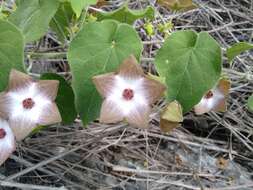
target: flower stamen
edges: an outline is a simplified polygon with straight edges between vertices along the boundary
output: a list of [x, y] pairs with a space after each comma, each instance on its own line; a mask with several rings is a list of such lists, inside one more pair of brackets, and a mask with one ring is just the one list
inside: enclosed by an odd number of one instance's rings
[[34, 107], [35, 103], [32, 98], [28, 98], [24, 100], [23, 101], [22, 103], [24, 108], [27, 109], [32, 109]]
[[206, 99], [208, 99], [212, 98], [214, 94], [213, 93], [211, 90], [207, 92], [205, 96]]
[[134, 97], [134, 93], [132, 89], [128, 88], [126, 90], [125, 88], [122, 95], [125, 100], [130, 100]]
[[6, 133], [4, 129], [0, 129], [0, 139], [3, 139], [6, 135]]

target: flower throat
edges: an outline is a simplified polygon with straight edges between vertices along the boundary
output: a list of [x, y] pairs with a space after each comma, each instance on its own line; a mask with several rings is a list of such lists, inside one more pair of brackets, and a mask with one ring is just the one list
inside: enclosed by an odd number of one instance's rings
[[32, 98], [28, 98], [24, 100], [23, 101], [22, 103], [24, 108], [27, 109], [32, 109], [33, 108], [35, 103]]
[[126, 90], [125, 88], [122, 95], [125, 100], [129, 100], [133, 99], [134, 95], [134, 93], [132, 89], [128, 88]]
[[0, 130], [0, 139], [3, 139], [6, 135], [6, 133], [4, 129], [2, 127]]

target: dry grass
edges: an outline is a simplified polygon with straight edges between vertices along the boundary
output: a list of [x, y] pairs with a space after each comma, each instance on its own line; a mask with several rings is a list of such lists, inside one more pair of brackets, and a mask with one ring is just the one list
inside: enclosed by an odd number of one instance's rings
[[[128, 190], [149, 189], [161, 189], [180, 190], [187, 189], [200, 190], [204, 189], [227, 190], [248, 190], [253, 189], [252, 173], [253, 169], [253, 114], [248, 111], [245, 104], [249, 96], [253, 91], [253, 75], [252, 54], [249, 52], [237, 57], [230, 68], [224, 55], [224, 73], [228, 75], [232, 82], [228, 111], [224, 114], [212, 113], [197, 117], [192, 113], [187, 114], [181, 127], [168, 134], [162, 134], [159, 129], [159, 112], [163, 106], [163, 101], [153, 108], [153, 113], [150, 119], [150, 129], [146, 131], [130, 127], [123, 123], [117, 125], [109, 126], [93, 123], [86, 128], [81, 127], [78, 120], [73, 126], [52, 126], [28, 138], [23, 142], [18, 144], [18, 149], [4, 165], [0, 167], [0, 179], [1, 189], [55, 189], [124, 189]], [[183, 13], [172, 13], [165, 9], [155, 5], [153, 0], [146, 2], [139, 1], [131, 1], [132, 8], [139, 8], [148, 4], [155, 6], [159, 13], [154, 21], [154, 25], [173, 19], [175, 30], [192, 29], [198, 31], [208, 31], [220, 44], [224, 50], [232, 44], [239, 41], [245, 41], [252, 42], [253, 32], [253, 0], [202, 0], [196, 1], [201, 8]], [[145, 45], [145, 49], [142, 60], [144, 69], [155, 72], [152, 62], [157, 49], [161, 46], [164, 37], [157, 33], [151, 37], [147, 36], [143, 28], [143, 21], [138, 21], [135, 25]], [[64, 75], [67, 79], [71, 79], [66, 59], [45, 59], [28, 60], [28, 67], [31, 75], [38, 76], [41, 72], [52, 71]], [[51, 32], [37, 44], [27, 46], [27, 52], [36, 49], [41, 52], [66, 52], [66, 47], [57, 47], [57, 41]], [[103, 9], [114, 9], [121, 4], [122, 0], [114, 1]]]

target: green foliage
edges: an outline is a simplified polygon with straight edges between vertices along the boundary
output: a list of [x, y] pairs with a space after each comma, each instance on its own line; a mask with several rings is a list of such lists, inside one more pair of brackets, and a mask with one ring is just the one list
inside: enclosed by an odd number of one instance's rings
[[253, 110], [253, 95], [251, 95], [248, 100], [248, 104], [247, 102], [248, 107], [252, 112]]
[[26, 42], [29, 42], [37, 40], [43, 36], [47, 31], [50, 22], [57, 10], [59, 3], [58, 1], [54, 0], [21, 0], [18, 7], [14, 13], [10, 16], [9, 21], [11, 22], [15, 25], [23, 32], [25, 39]]
[[192, 31], [180, 31], [174, 33], [167, 39], [162, 47], [158, 52], [155, 61], [156, 66], [161, 77], [165, 77], [167, 86], [167, 97], [169, 101], [178, 100], [182, 106], [184, 113], [188, 111], [199, 102], [205, 92], [214, 86], [219, 78], [221, 73], [221, 50], [218, 44], [208, 33], [204, 32], [197, 34]]
[[133, 53], [139, 60], [142, 49], [142, 44], [135, 30], [130, 26], [126, 24], [121, 24], [114, 21], [108, 20], [101, 22], [95, 22], [84, 25], [83, 29], [79, 32], [75, 38], [71, 43], [68, 53], [68, 58], [73, 77], [73, 87], [76, 98], [76, 107], [84, 124], [97, 118], [98, 116], [101, 104], [101, 99], [92, 82], [91, 78], [96, 75], [112, 71], [114, 71], [123, 60]]
[[72, 8], [75, 13], [78, 19], [78, 16], [79, 18], [83, 9], [84, 8], [90, 5], [96, 4], [97, 0], [69, 0], [71, 4]]
[[70, 86], [64, 78], [56, 74], [52, 73], [46, 73], [41, 76], [42, 81], [43, 80], [57, 80], [60, 82], [59, 85], [58, 93], [57, 95], [56, 102], [61, 115], [63, 124], [69, 124], [73, 122], [77, 116], [77, 114], [75, 108], [74, 97], [74, 93], [71, 86]]
[[158, 24], [158, 30], [159, 32], [164, 34], [166, 39], [171, 33], [174, 27], [174, 25], [172, 21], [172, 20], [169, 21], [165, 23], [162, 23]]
[[4, 90], [6, 88], [9, 78], [9, 73], [12, 68], [14, 68], [18, 70], [23, 71], [23, 63], [24, 53], [23, 55], [24, 49], [24, 40], [21, 32], [12, 24], [6, 21], [4, 21], [0, 20], [0, 71], [1, 69], [0, 76], [0, 92]]
[[140, 10], [130, 10], [127, 5], [125, 5], [120, 8], [114, 11], [110, 12], [100, 13], [102, 12], [97, 13], [97, 16], [98, 20], [111, 19], [113, 19], [123, 23], [133, 24], [135, 20], [142, 18], [154, 19], [154, 9], [150, 6], [149, 5], [146, 9]]
[[[110, 12], [98, 12], [95, 14], [91, 12], [81, 16], [83, 9], [90, 5], [96, 4], [98, 0], [18, 0], [17, 9], [8, 18], [8, 14], [0, 10], [0, 17], [5, 19], [7, 17], [10, 22], [0, 20], [0, 91], [5, 89], [10, 69], [13, 68], [23, 71], [23, 62], [24, 42], [31, 42], [39, 39], [46, 33], [50, 24], [51, 29], [57, 34], [59, 40], [64, 43], [73, 37], [76, 32], [77, 34], [70, 44], [69, 50], [67, 55], [73, 78], [72, 84], [73, 88], [61, 77], [56, 74], [44, 74], [40, 79], [54, 79], [60, 81], [59, 92], [56, 101], [60, 111], [64, 124], [72, 123], [77, 116], [77, 111], [80, 116], [84, 124], [97, 118], [99, 114], [102, 100], [92, 81], [92, 77], [103, 73], [115, 71], [125, 58], [132, 54], [139, 60], [143, 48], [141, 41], [136, 31], [131, 26], [137, 19], [148, 18], [144, 28], [148, 36], [152, 36], [157, 30], [167, 36], [169, 35], [161, 49], [157, 53], [155, 60], [155, 64], [160, 76], [155, 78], [163, 81], [167, 86], [166, 98], [170, 102], [176, 100], [182, 105], [183, 113], [191, 110], [193, 106], [197, 104], [205, 93], [215, 85], [220, 77], [221, 73], [221, 48], [217, 43], [208, 33], [204, 32], [196, 33], [192, 31], [181, 31], [170, 34], [174, 24], [170, 21], [164, 24], [160, 24], [156, 30], [150, 20], [154, 18], [155, 12], [154, 8], [149, 6], [141, 10], [132, 10], [125, 4], [117, 10]], [[157, 2], [173, 10], [183, 11], [196, 8], [196, 5], [190, 0], [176, 0], [170, 1], [160, 0]], [[227, 55], [230, 62], [238, 55], [242, 52], [253, 48], [252, 44], [241, 42], [234, 45], [227, 50]], [[253, 94], [248, 101], [248, 107], [253, 111]], [[56, 52], [47, 55], [62, 55], [61, 53]], [[102, 22], [95, 22], [96, 19]], [[64, 52], [63, 56], [67, 56]]]
[[35, 127], [29, 135], [30, 136], [31, 136], [38, 133], [43, 130], [47, 128], [49, 126], [44, 126], [40, 125], [36, 127]]
[[247, 51], [248, 50], [253, 49], [253, 44], [252, 44], [245, 42], [241, 42], [234, 44], [232, 47], [228, 48], [227, 52], [227, 56], [230, 63], [237, 55], [238, 55], [242, 53], [243, 51]]
[[158, 0], [157, 2], [163, 6], [164, 6], [174, 11], [188, 11], [194, 9], [196, 9], [198, 6], [191, 1], [193, 0]]
[[51, 29], [55, 32], [56, 32], [58, 39], [62, 42], [64, 42], [68, 38], [70, 31], [71, 23], [72, 19], [73, 21], [74, 13], [69, 2], [64, 2], [66, 3], [61, 3], [55, 15], [51, 21], [50, 24]]
[[145, 24], [144, 27], [145, 30], [148, 36], [150, 36], [154, 35], [154, 27], [152, 23], [149, 22]]
[[3, 20], [8, 19], [6, 18], [10, 15], [10, 11], [7, 7], [6, 9], [5, 3], [4, 1], [1, 5], [0, 3], [0, 19]]

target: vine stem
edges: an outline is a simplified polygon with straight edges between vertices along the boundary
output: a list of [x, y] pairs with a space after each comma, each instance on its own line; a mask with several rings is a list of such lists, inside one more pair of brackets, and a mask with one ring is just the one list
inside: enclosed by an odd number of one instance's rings
[[0, 180], [0, 185], [6, 187], [16, 187], [22, 189], [41, 190], [66, 190], [66, 188], [62, 186], [63, 187], [58, 188], [56, 187], [42, 186], [40, 185], [26, 184], [19, 183], [6, 181], [2, 180]]
[[[26, 52], [27, 58], [32, 59], [36, 59], [34, 60], [41, 59], [66, 59], [67, 57], [67, 52]], [[223, 72], [229, 74], [236, 75], [240, 77], [249, 81], [253, 81], [253, 74], [249, 72], [241, 72], [226, 68], [223, 68]], [[154, 62], [154, 58], [141, 57], [141, 61], [146, 62]], [[152, 43], [151, 41], [150, 43]], [[146, 44], [148, 44], [147, 42]]]
[[[54, 59], [58, 58], [58, 59], [62, 58], [66, 58], [67, 56], [66, 57], [67, 52], [26, 52], [26, 53], [28, 57], [28, 58], [35, 59], [50, 59], [54, 58]], [[153, 40], [151, 41], [142, 41], [143, 45], [156, 44], [160, 44], [164, 42], [163, 40]]]
[[32, 59], [63, 59], [67, 57], [67, 53], [65, 52], [28, 52], [26, 53], [27, 57], [27, 58]]

